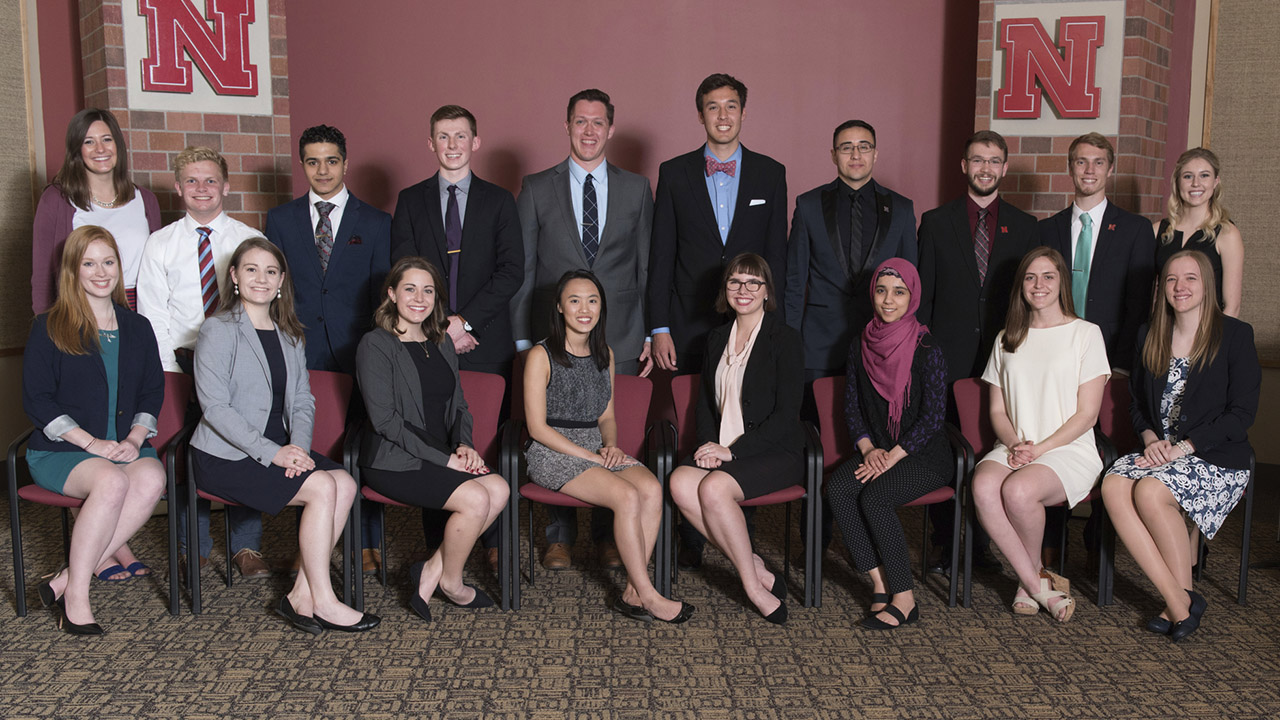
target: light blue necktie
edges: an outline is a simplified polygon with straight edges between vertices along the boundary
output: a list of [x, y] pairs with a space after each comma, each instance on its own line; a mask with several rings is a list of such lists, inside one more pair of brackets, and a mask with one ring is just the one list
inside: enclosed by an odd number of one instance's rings
[[1084, 318], [1090, 272], [1093, 233], [1092, 232], [1092, 217], [1087, 213], [1082, 213], [1080, 217], [1082, 226], [1077, 239], [1072, 266], [1072, 295], [1076, 313], [1079, 317]]

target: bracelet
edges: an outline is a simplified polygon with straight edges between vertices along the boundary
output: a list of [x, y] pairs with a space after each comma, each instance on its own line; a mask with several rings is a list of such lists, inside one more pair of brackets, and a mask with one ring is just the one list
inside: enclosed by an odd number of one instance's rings
[[1176, 443], [1176, 447], [1181, 451], [1182, 451], [1184, 455], [1189, 456], [1193, 454], [1193, 449], [1190, 443], [1185, 439], [1183, 439]]

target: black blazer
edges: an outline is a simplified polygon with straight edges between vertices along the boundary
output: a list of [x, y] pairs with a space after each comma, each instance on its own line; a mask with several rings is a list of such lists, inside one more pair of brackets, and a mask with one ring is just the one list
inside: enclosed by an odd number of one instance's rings
[[[462, 250], [459, 266], [457, 313], [470, 323], [479, 346], [459, 358], [463, 368], [473, 363], [493, 364], [510, 361], [515, 354], [509, 304], [524, 280], [524, 256], [522, 235], [514, 199], [509, 191], [478, 178], [473, 173], [463, 223]], [[392, 261], [415, 255], [426, 258], [440, 270], [445, 282], [445, 288], [437, 288], [437, 293], [448, 294], [450, 266], [440, 204], [438, 174], [402, 191], [399, 195], [391, 226]]]
[[[1187, 379], [1180, 415], [1176, 420], [1177, 437], [1190, 439], [1195, 448], [1195, 455], [1210, 463], [1224, 468], [1247, 469], [1250, 455], [1247, 431], [1254, 421], [1259, 403], [1261, 373], [1251, 325], [1224, 315], [1220, 349], [1214, 361], [1202, 369], [1191, 369]], [[1131, 414], [1135, 432], [1140, 435], [1145, 430], [1150, 430], [1163, 438], [1163, 423], [1160, 405], [1168, 374], [1151, 375], [1141, 361], [1141, 351], [1150, 328], [1144, 324], [1139, 332], [1130, 385], [1132, 395]]]
[[942, 349], [948, 368], [948, 381], [982, 376], [996, 336], [1004, 327], [1012, 289], [1021, 284], [1015, 280], [1018, 265], [1025, 254], [1040, 243], [1035, 218], [998, 197], [997, 226], [993, 238], [985, 282], [980, 282], [972, 235], [969, 229], [967, 195], [924, 213], [919, 230], [919, 271], [921, 282], [921, 303], [916, 318], [930, 328], [930, 333]]
[[328, 272], [321, 269], [311, 222], [308, 194], [268, 211], [265, 229], [266, 237], [283, 251], [293, 275], [296, 314], [305, 327], [307, 368], [354, 374], [356, 348], [360, 339], [372, 326], [373, 311], [381, 303], [381, 287], [390, 265], [390, 215], [350, 195], [335, 235]]
[[704, 348], [706, 332], [724, 320], [713, 310], [724, 265], [739, 253], [752, 252], [762, 255], [769, 264], [778, 296], [784, 293], [787, 235], [787, 196], [784, 166], [772, 159], [743, 147], [739, 187], [734, 216], [726, 242], [722, 243], [706, 185], [704, 147], [661, 163], [657, 188], [650, 251], [647, 299], [650, 329], [669, 326], [678, 357]]
[[[105, 438], [107, 434], [108, 388], [105, 365], [97, 352], [81, 355], [70, 355], [58, 350], [48, 335], [46, 312], [34, 319], [23, 357], [23, 405], [25, 412], [37, 429], [31, 436], [28, 445], [30, 449], [48, 451], [78, 451], [82, 449], [67, 442], [50, 439], [42, 431], [64, 414], [95, 438]], [[123, 440], [135, 425], [144, 425], [154, 430], [164, 400], [164, 375], [153, 330], [147, 319], [123, 306], [116, 306], [120, 348], [118, 367], [118, 388], [114, 420], [117, 440]]]
[[[1150, 315], [1154, 274], [1155, 241], [1151, 221], [1122, 209], [1109, 199], [1101, 225], [1095, 229], [1093, 260], [1091, 264], [1086, 309], [1076, 308], [1076, 314], [1099, 326], [1102, 332], [1109, 362], [1112, 367], [1125, 367], [1132, 357], [1137, 329]], [[1057, 249], [1063, 256], [1069, 271], [1073, 264], [1071, 229], [1072, 211], [1070, 207], [1040, 222], [1041, 244]]]
[[[804, 433], [799, 417], [804, 385], [804, 371], [800, 334], [774, 314], [766, 313], [743, 377], [741, 401], [745, 432], [730, 448], [738, 459], [773, 450], [781, 450], [798, 454], [803, 453]], [[729, 338], [731, 323], [713, 329], [708, 333], [697, 408], [698, 443], [719, 442], [721, 418], [716, 400], [716, 370]]]

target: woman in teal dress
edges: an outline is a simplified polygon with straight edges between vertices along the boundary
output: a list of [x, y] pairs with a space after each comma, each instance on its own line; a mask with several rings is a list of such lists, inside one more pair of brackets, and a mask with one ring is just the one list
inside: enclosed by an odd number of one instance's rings
[[150, 516], [165, 487], [164, 469], [146, 440], [156, 434], [157, 417], [163, 404], [164, 378], [150, 322], [127, 308], [120, 270], [118, 248], [109, 231], [97, 226], [84, 226], [70, 233], [61, 260], [57, 297], [50, 311], [35, 318], [24, 354], [23, 389], [24, 410], [36, 427], [28, 443], [27, 462], [35, 483], [48, 490], [85, 500], [72, 532], [68, 567], [47, 578], [38, 588], [43, 604], [59, 604], [58, 627], [71, 634], [98, 635], [104, 631], [95, 621], [87, 595], [93, 570], [113, 555]]

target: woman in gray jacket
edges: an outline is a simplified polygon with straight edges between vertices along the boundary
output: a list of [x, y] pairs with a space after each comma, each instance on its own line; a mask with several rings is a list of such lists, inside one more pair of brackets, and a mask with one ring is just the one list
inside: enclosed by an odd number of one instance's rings
[[365, 483], [379, 493], [405, 504], [450, 511], [441, 546], [429, 559], [411, 566], [411, 609], [426, 621], [432, 620], [427, 601], [437, 590], [449, 603], [466, 608], [492, 607], [493, 602], [483, 591], [463, 583], [462, 569], [478, 537], [493, 523], [508, 501], [508, 481], [490, 471], [471, 444], [472, 419], [463, 394], [454, 344], [447, 332], [447, 287], [436, 268], [422, 257], [405, 257], [394, 264], [385, 281], [383, 299], [373, 318], [377, 327], [363, 337], [357, 352], [357, 375], [371, 427], [363, 442], [361, 466]]
[[250, 238], [237, 247], [228, 265], [228, 283], [221, 288], [220, 312], [203, 323], [195, 350], [194, 373], [203, 417], [192, 439], [195, 479], [202, 490], [271, 515], [290, 505], [303, 507], [298, 542], [303, 563], [293, 588], [280, 602], [277, 611], [297, 629], [317, 635], [326, 629], [354, 632], [375, 628], [381, 620], [375, 615], [360, 613], [337, 600], [330, 581], [329, 557], [345, 524], [356, 490], [352, 476], [328, 458], [310, 451], [315, 406], [309, 387], [302, 327], [293, 310], [293, 291], [282, 252], [263, 238]]

